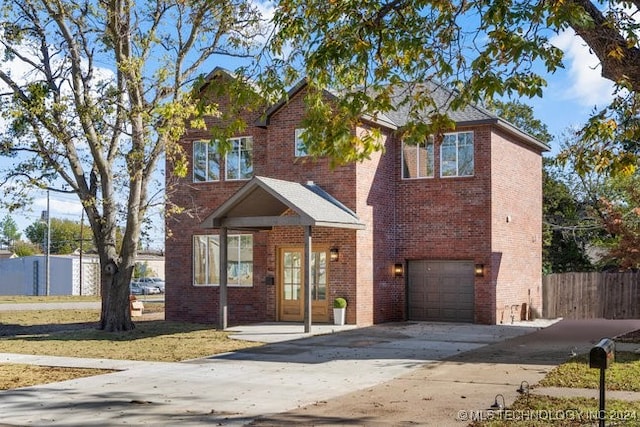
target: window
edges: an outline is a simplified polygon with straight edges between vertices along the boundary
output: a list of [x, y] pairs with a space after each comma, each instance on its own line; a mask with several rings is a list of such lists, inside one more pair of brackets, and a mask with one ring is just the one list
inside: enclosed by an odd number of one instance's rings
[[303, 157], [308, 156], [308, 152], [302, 136], [305, 131], [304, 127], [299, 129], [295, 129], [294, 148], [294, 157]]
[[403, 142], [402, 153], [402, 178], [408, 179], [417, 178], [428, 178], [434, 176], [434, 147], [433, 138], [429, 137], [424, 141], [415, 143]]
[[[293, 250], [283, 252], [283, 268], [282, 272], [283, 276], [283, 299], [289, 301], [300, 300], [302, 297], [302, 285], [304, 281], [304, 274], [303, 255], [301, 251]], [[327, 251], [318, 252], [314, 251], [311, 255], [310, 263], [311, 273], [311, 296], [313, 301], [324, 301], [327, 297]]]
[[473, 176], [474, 172], [474, 153], [473, 132], [462, 132], [458, 133], [444, 134], [441, 149], [441, 177], [456, 177]]
[[312, 300], [316, 301], [321, 300], [326, 300], [327, 292], [327, 252], [312, 252], [311, 263], [311, 284]]
[[226, 167], [226, 180], [243, 180], [250, 179], [253, 174], [253, 142], [251, 137], [242, 137], [240, 138], [234, 138], [230, 139], [231, 145], [231, 149], [227, 154], [225, 159]]
[[214, 141], [195, 141], [193, 145], [193, 182], [201, 182], [220, 181], [220, 157], [218, 150], [217, 143]]
[[[229, 235], [227, 241], [228, 254], [227, 273], [227, 282], [229, 286], [253, 286], [253, 235]], [[193, 249], [194, 275], [194, 285], [206, 286], [219, 285], [219, 266], [220, 262], [219, 239], [219, 235], [200, 235], [194, 237]]]

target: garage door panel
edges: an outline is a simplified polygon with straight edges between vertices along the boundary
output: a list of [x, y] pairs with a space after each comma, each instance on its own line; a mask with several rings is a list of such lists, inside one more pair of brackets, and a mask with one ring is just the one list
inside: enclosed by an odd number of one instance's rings
[[474, 322], [474, 264], [470, 261], [447, 261], [413, 260], [408, 262], [408, 316], [410, 320], [454, 321], [463, 322]]

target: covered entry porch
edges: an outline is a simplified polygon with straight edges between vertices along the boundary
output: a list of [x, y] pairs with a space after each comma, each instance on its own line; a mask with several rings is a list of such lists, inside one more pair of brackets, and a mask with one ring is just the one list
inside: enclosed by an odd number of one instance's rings
[[[324, 227], [337, 229], [360, 230], [366, 228], [356, 214], [313, 182], [303, 184], [270, 178], [256, 176], [230, 197], [202, 222], [202, 228], [219, 230], [219, 248], [220, 252], [219, 275], [219, 304], [218, 327], [225, 330], [228, 326], [228, 276], [227, 265], [228, 261], [227, 244], [229, 230], [240, 231], [254, 231], [271, 230], [275, 227], [294, 227], [303, 229], [303, 244], [299, 247], [286, 248], [287, 242], [283, 242], [283, 248], [278, 256], [279, 269], [275, 271], [280, 281], [285, 274], [286, 257], [297, 256], [300, 263], [303, 288], [299, 294], [303, 297], [302, 306], [305, 333], [311, 332], [313, 317], [313, 293], [318, 290], [312, 289], [314, 264], [319, 262], [318, 251], [312, 244], [312, 231], [314, 227]], [[255, 281], [267, 278], [254, 278]], [[288, 266], [293, 268], [293, 263]]]

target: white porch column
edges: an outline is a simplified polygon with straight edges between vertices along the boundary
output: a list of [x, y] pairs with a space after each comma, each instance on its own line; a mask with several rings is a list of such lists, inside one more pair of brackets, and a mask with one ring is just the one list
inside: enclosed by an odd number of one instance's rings
[[227, 329], [228, 324], [227, 280], [228, 248], [227, 250], [228, 232], [227, 227], [221, 227], [219, 237], [220, 262], [219, 269], [219, 321], [218, 326], [220, 330]]
[[312, 317], [312, 306], [311, 283], [311, 255], [312, 257], [311, 249], [312, 243], [311, 230], [311, 226], [304, 226], [305, 233], [304, 246], [304, 293], [305, 297], [304, 306], [304, 333], [311, 333]]

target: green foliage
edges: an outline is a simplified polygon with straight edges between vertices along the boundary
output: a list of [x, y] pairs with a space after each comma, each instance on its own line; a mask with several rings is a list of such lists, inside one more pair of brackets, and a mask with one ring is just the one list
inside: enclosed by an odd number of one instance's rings
[[[506, 1], [433, 2], [417, 0], [363, 1], [284, 0], [280, 2], [273, 19], [276, 29], [269, 46], [270, 62], [259, 81], [267, 94], [280, 93], [304, 77], [312, 89], [307, 96], [308, 117], [306, 123], [308, 153], [331, 156], [336, 163], [367, 159], [373, 151], [383, 148], [377, 135], [350, 135], [349, 130], [363, 123], [363, 118], [394, 112], [394, 104], [405, 110], [413, 123], [430, 123], [429, 134], [445, 130], [450, 123], [431, 116], [438, 103], [431, 92], [420, 87], [425, 82], [442, 83], [457, 90], [449, 100], [446, 115], [471, 103], [504, 96], [541, 96], [546, 83], [544, 75], [562, 67], [562, 52], [550, 43], [549, 37], [570, 27], [581, 35], [603, 66], [603, 75], [632, 94], [640, 89], [638, 68], [640, 53], [637, 48], [637, 23], [625, 2], [614, 0], [609, 6], [615, 13], [603, 12], [599, 3]], [[638, 103], [622, 98], [609, 109], [619, 114], [615, 121], [617, 128], [624, 127], [627, 134], [637, 136]], [[605, 160], [621, 170], [629, 171], [634, 159], [614, 151]], [[605, 115], [596, 115], [593, 123], [594, 127], [607, 126]], [[421, 127], [410, 124], [405, 133], [419, 132]], [[591, 139], [596, 150], [598, 139]]]
[[544, 273], [577, 272], [594, 270], [587, 253], [588, 246], [595, 244], [594, 239], [597, 231], [602, 229], [593, 215], [594, 211], [587, 203], [581, 202], [578, 195], [573, 193], [561, 172], [554, 168], [552, 161], [546, 160], [543, 175], [543, 269]]
[[336, 308], [346, 308], [347, 306], [347, 302], [345, 298], [339, 297], [334, 299], [333, 307]]
[[488, 103], [488, 108], [495, 111], [498, 116], [506, 120], [520, 129], [548, 145], [553, 140], [553, 136], [549, 133], [548, 128], [545, 124], [535, 117], [533, 109], [529, 106], [519, 101], [506, 101], [493, 100]]
[[41, 253], [39, 246], [22, 241], [19, 241], [14, 244], [13, 251], [16, 256], [21, 257], [29, 256]]
[[[64, 219], [50, 218], [51, 227], [50, 238], [51, 236], [50, 250], [51, 254], [70, 254], [80, 247], [81, 241], [81, 235], [86, 238], [89, 231], [87, 228], [82, 233], [80, 222]], [[25, 231], [26, 235], [33, 244], [41, 245], [43, 251], [47, 249], [44, 246], [46, 241], [47, 225], [41, 221], [37, 221], [27, 227]], [[83, 250], [86, 251], [94, 247], [89, 240], [83, 243]]]
[[[286, 0], [281, 2], [274, 18], [277, 30], [270, 48], [283, 59], [275, 62], [270, 70], [273, 76], [282, 76], [281, 86], [272, 83], [270, 89], [280, 89], [305, 76], [312, 90], [307, 95], [308, 118], [305, 124], [310, 143], [309, 150], [312, 154], [332, 156], [338, 163], [367, 159], [373, 151], [381, 150], [379, 135], [367, 134], [363, 136], [351, 135], [353, 127], [363, 123], [363, 116], [372, 116], [392, 112], [396, 103], [408, 110], [412, 121], [433, 124], [432, 133], [449, 128], [451, 123], [432, 116], [438, 105], [431, 92], [418, 86], [424, 82], [444, 82], [458, 90], [450, 101], [451, 111], [464, 107], [467, 103], [508, 94], [539, 96], [546, 82], [528, 67], [535, 60], [543, 62], [548, 71], [553, 71], [560, 65], [561, 52], [549, 44], [547, 37], [534, 29], [547, 19], [548, 12], [541, 3], [537, 6], [499, 2], [432, 3], [423, 1], [363, 2], [337, 2]], [[475, 34], [483, 36], [483, 43], [470, 44]]]
[[10, 215], [6, 215], [4, 219], [0, 223], [0, 246], [12, 247], [21, 237], [21, 233], [18, 232], [18, 228], [16, 223]]
[[594, 113], [588, 122], [579, 132], [583, 143], [570, 145], [558, 157], [564, 162], [573, 161], [577, 172], [584, 175], [591, 171], [608, 174], [614, 176], [629, 176], [635, 173], [638, 167], [640, 151], [640, 94], [631, 92], [617, 97], [612, 104], [601, 110]]
[[[597, 153], [593, 150], [592, 142], [581, 138], [583, 134], [574, 134], [565, 144], [559, 161], [564, 168], [575, 171], [571, 181], [564, 179], [565, 183], [573, 182], [573, 194], [580, 202], [590, 218], [593, 225], [590, 230], [582, 228], [588, 237], [591, 245], [599, 248], [602, 255], [598, 267], [636, 268], [640, 267], [640, 255], [637, 249], [640, 244], [640, 191], [640, 172], [622, 171], [615, 166], [621, 158], [636, 155], [629, 150], [622, 156], [615, 156], [604, 151]], [[614, 162], [601, 167], [593, 167], [602, 160], [605, 156]], [[620, 145], [625, 141], [615, 141], [615, 135], [612, 144]], [[567, 203], [562, 208], [567, 209]]]
[[154, 277], [158, 275], [157, 274], [153, 269], [149, 268], [148, 263], [146, 261], [142, 263], [140, 262], [136, 262], [134, 269], [133, 277], [138, 278], [150, 277]]

